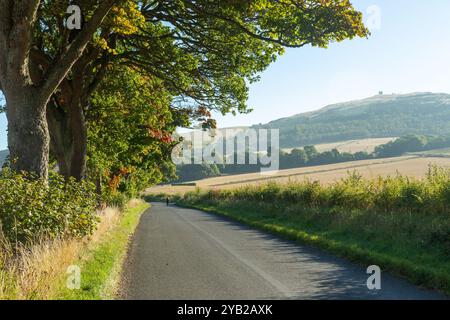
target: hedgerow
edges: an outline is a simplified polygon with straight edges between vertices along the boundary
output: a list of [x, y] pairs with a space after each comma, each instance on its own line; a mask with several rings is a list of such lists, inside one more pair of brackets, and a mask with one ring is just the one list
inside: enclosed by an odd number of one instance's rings
[[361, 209], [376, 212], [421, 212], [425, 214], [450, 214], [450, 170], [431, 166], [424, 180], [420, 180], [400, 175], [385, 178], [381, 177], [373, 180], [365, 179], [356, 172], [349, 173], [348, 177], [340, 180], [328, 186], [323, 186], [316, 181], [292, 182], [285, 184], [280, 184], [273, 182], [257, 185], [249, 185], [231, 190], [218, 190], [198, 191], [184, 195], [186, 199], [223, 200], [239, 200], [273, 202], [285, 204], [301, 204], [308, 207], [326, 208], [337, 207], [350, 210]]
[[39, 238], [76, 237], [82, 237], [92, 234], [98, 221], [96, 213], [97, 199], [94, 186], [88, 182], [79, 182], [72, 179], [66, 180], [59, 175], [53, 173], [47, 182], [25, 173], [17, 173], [5, 168], [0, 174], [0, 230], [4, 238], [11, 242], [27, 243]]

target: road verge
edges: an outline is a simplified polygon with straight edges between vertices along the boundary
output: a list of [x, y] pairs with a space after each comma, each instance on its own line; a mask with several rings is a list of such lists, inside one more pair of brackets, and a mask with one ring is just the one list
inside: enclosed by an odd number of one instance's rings
[[[116, 221], [114, 221], [101, 232], [97, 239], [93, 239], [92, 243], [85, 248], [73, 264], [75, 268], [73, 274], [68, 273], [59, 283], [59, 289], [53, 298], [67, 300], [87, 300], [114, 299], [117, 291], [117, 286], [119, 282], [123, 263], [127, 251], [129, 240], [139, 222], [141, 214], [151, 206], [147, 203], [136, 203], [119, 215]], [[78, 268], [81, 282], [78, 288], [76, 282], [68, 277], [76, 276], [76, 268]], [[76, 288], [70, 285], [72, 281]]]

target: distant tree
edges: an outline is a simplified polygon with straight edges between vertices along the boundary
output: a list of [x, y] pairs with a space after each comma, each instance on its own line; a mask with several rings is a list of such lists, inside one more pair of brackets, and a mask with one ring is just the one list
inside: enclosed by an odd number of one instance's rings
[[[338, 157], [338, 161], [341, 162], [345, 162], [357, 160], [356, 157], [356, 155], [348, 152], [342, 152], [344, 153], [339, 153]], [[362, 159], [357, 159], [360, 160]]]
[[357, 160], [363, 160], [371, 158], [371, 154], [370, 156], [369, 153], [365, 151], [359, 151], [361, 152], [356, 152], [354, 155], [354, 159]]
[[308, 156], [304, 149], [303, 149], [296, 148], [291, 151], [291, 155], [295, 158], [295, 162], [300, 166], [302, 166], [306, 164], [308, 160]]
[[399, 138], [386, 144], [376, 147], [375, 151], [376, 157], [388, 157], [397, 156], [409, 152], [421, 151], [424, 150], [426, 145], [427, 145], [428, 141], [427, 137], [423, 136], [415, 135], [408, 135]]
[[221, 174], [219, 168], [214, 164], [189, 164], [187, 165], [182, 165], [177, 168], [177, 173], [178, 179], [175, 179], [175, 181], [183, 182], [192, 181], [198, 180], [206, 178], [218, 176]]
[[[5, 153], [4, 155], [0, 154], [0, 170], [4, 168], [6, 168], [10, 167], [10, 161], [9, 154]], [[2, 158], [3, 157], [5, 158]]]
[[310, 161], [316, 157], [318, 153], [316, 147], [311, 145], [312, 146], [306, 146], [303, 148], [305, 153], [307, 158], [309, 162]]

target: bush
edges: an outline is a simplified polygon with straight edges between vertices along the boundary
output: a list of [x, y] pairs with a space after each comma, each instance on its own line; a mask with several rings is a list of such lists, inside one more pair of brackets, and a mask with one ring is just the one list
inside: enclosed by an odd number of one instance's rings
[[102, 197], [102, 201], [105, 205], [118, 208], [122, 211], [124, 209], [127, 203], [127, 202], [132, 198], [125, 193], [124, 193], [117, 191], [110, 191], [108, 190], [103, 193]]
[[63, 237], [82, 237], [92, 234], [98, 221], [95, 208], [97, 204], [94, 185], [87, 182], [78, 182], [74, 180], [65, 181], [63, 177], [53, 173], [48, 182], [35, 178], [28, 174], [17, 174], [6, 168], [0, 173], [0, 229], [6, 239], [12, 242], [26, 243], [44, 237], [50, 238]]

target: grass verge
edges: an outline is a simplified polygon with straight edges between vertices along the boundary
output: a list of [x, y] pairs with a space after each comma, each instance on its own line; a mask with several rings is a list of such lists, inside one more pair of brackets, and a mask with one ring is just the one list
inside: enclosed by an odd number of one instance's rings
[[[422, 247], [414, 241], [393, 234], [389, 235], [387, 231], [382, 229], [377, 230], [361, 229], [361, 219], [365, 219], [364, 214], [353, 212], [351, 218], [345, 218], [337, 212], [329, 209], [321, 210], [312, 214], [307, 210], [299, 207], [279, 206], [265, 203], [249, 201], [236, 201], [192, 200], [192, 198], [179, 198], [178, 205], [198, 209], [230, 218], [261, 230], [267, 231], [301, 243], [311, 245], [358, 263], [366, 265], [379, 265], [383, 270], [404, 278], [417, 285], [437, 290], [450, 295], [450, 263], [447, 253], [439, 248]], [[396, 223], [402, 224], [401, 217]]]
[[94, 240], [92, 244], [83, 250], [79, 258], [72, 264], [79, 266], [81, 271], [81, 288], [73, 290], [68, 289], [66, 283], [68, 277], [63, 277], [59, 283], [59, 287], [52, 299], [75, 300], [86, 300], [113, 299], [115, 294], [120, 276], [121, 268], [127, 249], [129, 238], [134, 231], [139, 221], [141, 215], [150, 205], [146, 203], [140, 203], [126, 210], [119, 216], [117, 221], [113, 221], [110, 226], [105, 226], [106, 232], [101, 232], [98, 238]]

